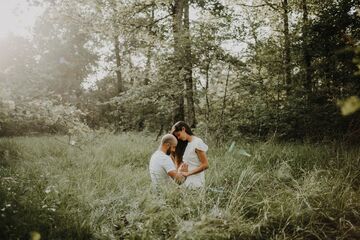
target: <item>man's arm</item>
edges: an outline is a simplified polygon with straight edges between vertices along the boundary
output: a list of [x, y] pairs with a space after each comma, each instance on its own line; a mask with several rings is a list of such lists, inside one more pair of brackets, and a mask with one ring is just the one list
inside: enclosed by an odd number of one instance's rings
[[183, 174], [177, 172], [176, 170], [171, 170], [173, 171], [170, 171], [167, 173], [176, 183], [180, 185], [181, 184], [186, 180], [186, 177], [182, 175]]

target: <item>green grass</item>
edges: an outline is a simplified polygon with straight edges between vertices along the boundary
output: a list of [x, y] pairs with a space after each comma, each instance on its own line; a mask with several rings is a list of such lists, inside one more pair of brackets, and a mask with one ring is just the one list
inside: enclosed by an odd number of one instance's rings
[[[341, 145], [331, 144], [322, 145], [304, 144], [281, 144], [272, 142], [250, 143], [238, 143], [235, 151], [227, 153], [228, 145], [217, 147], [210, 143], [209, 159], [210, 167], [206, 174], [207, 188], [201, 191], [190, 191], [175, 186], [155, 194], [150, 189], [150, 179], [147, 168], [150, 155], [159, 146], [152, 135], [130, 133], [117, 136], [105, 134], [81, 149], [67, 145], [65, 137], [25, 137], [0, 139], [0, 239], [28, 239], [31, 231], [38, 231], [44, 239], [360, 239], [360, 149], [348, 149]], [[244, 148], [252, 157], [247, 157], [240, 154], [239, 148]]]

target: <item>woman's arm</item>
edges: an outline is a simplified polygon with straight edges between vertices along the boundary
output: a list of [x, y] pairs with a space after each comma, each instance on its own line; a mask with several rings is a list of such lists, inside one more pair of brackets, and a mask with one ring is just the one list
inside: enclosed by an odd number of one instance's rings
[[191, 171], [187, 172], [183, 172], [182, 174], [187, 177], [188, 176], [196, 174], [201, 172], [207, 169], [208, 169], [209, 166], [207, 157], [205, 152], [197, 149], [195, 149], [195, 151], [197, 154], [200, 162], [200, 166], [196, 168], [195, 168]]

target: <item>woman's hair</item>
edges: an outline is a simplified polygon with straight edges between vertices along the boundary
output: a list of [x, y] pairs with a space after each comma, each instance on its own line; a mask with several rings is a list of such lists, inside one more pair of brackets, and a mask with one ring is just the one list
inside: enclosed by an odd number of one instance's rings
[[[175, 153], [175, 157], [176, 165], [179, 166], [182, 162], [183, 156], [188, 143], [188, 141], [183, 141], [179, 139], [178, 138], [178, 143], [176, 147]], [[181, 121], [175, 123], [172, 128], [172, 134], [175, 135], [175, 132], [182, 131], [183, 126], [185, 128], [185, 132], [190, 135], [194, 135], [191, 129], [185, 122]]]
[[173, 135], [174, 133], [175, 132], [182, 131], [183, 126], [185, 128], [185, 132], [190, 135], [194, 135], [190, 127], [183, 121], [179, 121], [173, 125], [172, 130]]

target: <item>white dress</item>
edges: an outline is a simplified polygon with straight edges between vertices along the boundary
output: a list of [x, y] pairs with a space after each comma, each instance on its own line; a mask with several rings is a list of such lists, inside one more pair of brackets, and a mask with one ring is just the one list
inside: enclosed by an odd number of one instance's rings
[[[208, 146], [204, 143], [202, 139], [195, 136], [192, 136], [192, 141], [188, 143], [183, 156], [183, 162], [188, 164], [188, 171], [191, 171], [196, 168], [200, 166], [201, 163], [196, 152], [194, 151], [197, 149], [205, 152], [208, 150]], [[187, 177], [186, 181], [184, 183], [185, 186], [189, 188], [197, 188], [204, 187], [205, 185], [205, 175], [204, 171], [201, 172]]]

